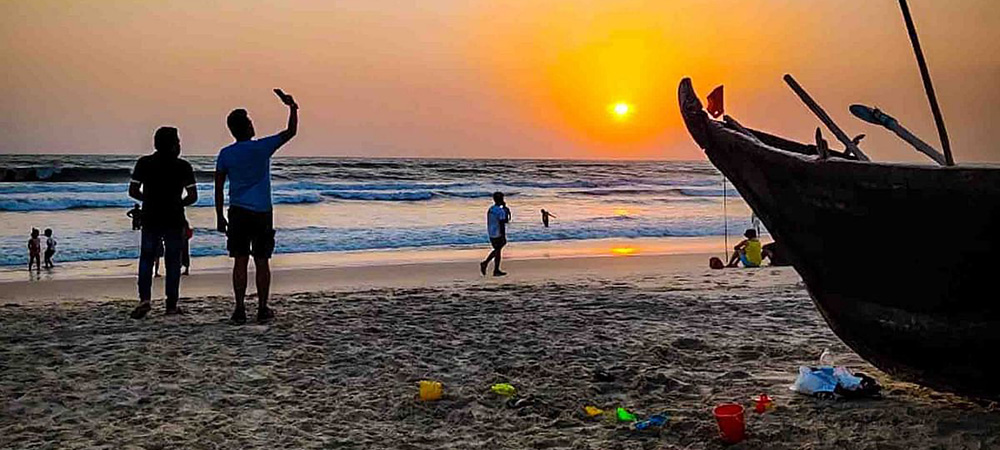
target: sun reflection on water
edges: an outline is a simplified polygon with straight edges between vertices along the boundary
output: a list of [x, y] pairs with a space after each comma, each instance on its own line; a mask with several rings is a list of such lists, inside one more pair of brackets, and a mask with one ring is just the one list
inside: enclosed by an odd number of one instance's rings
[[621, 256], [625, 256], [632, 255], [638, 253], [638, 249], [634, 247], [615, 247], [611, 249], [611, 253], [615, 255]]

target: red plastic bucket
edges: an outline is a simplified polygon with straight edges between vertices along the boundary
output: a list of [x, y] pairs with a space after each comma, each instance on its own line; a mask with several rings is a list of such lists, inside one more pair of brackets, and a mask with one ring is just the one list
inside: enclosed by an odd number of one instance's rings
[[727, 443], [734, 444], [740, 442], [745, 439], [745, 426], [744, 407], [738, 404], [721, 404], [714, 408], [713, 412], [718, 424], [721, 439]]

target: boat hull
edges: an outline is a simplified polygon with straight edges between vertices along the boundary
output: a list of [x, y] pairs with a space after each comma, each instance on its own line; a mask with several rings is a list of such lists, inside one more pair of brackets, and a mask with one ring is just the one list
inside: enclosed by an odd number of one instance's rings
[[816, 147], [794, 143], [753, 131], [750, 135], [708, 118], [687, 79], [678, 91], [686, 126], [713, 164], [730, 180], [776, 240], [781, 242], [820, 312], [835, 333], [863, 358], [895, 377], [935, 388], [985, 398], [1000, 399], [1000, 384], [996, 377], [1000, 352], [1000, 292], [996, 283], [1000, 250], [1000, 169], [983, 167], [946, 167], [871, 163], [839, 158], [821, 159], [814, 155]]

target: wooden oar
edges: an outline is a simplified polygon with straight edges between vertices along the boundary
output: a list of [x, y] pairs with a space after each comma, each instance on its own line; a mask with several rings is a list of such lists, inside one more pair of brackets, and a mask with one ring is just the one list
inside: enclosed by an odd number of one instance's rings
[[789, 73], [783, 76], [784, 80], [806, 105], [836, 137], [844, 145], [848, 152], [854, 154], [859, 160], [866, 161], [871, 161], [860, 149], [853, 140], [849, 139], [845, 133], [836, 124], [829, 116], [796, 81]]
[[894, 118], [888, 115], [876, 108], [872, 108], [864, 105], [857, 104], [849, 106], [851, 113], [860, 119], [873, 124], [880, 125], [894, 132], [895, 134], [942, 166], [948, 165], [946, 157], [931, 146], [913, 134], [904, 127]]

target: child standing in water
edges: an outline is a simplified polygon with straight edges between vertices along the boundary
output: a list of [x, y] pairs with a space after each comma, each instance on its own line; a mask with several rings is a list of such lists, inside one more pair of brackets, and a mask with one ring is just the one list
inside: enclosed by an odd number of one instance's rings
[[31, 270], [32, 264], [36, 264], [37, 269], [40, 270], [41, 266], [41, 251], [39, 233], [38, 229], [33, 228], [27, 245], [29, 252], [29, 271]]
[[141, 230], [141, 215], [142, 213], [140, 205], [141, 204], [135, 203], [133, 208], [126, 213], [127, 217], [132, 218], [132, 230]]
[[53, 264], [52, 258], [56, 251], [57, 242], [53, 236], [52, 228], [47, 228], [44, 233], [46, 237], [46, 249], [44, 254], [45, 262], [44, 260], [45, 268], [48, 269], [54, 267], [54, 262]]

